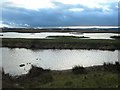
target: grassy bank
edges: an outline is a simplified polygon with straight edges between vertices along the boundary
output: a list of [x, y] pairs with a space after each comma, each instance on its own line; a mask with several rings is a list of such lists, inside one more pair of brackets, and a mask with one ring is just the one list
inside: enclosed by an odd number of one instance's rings
[[115, 64], [106, 64], [99, 66], [86, 67], [86, 68], [80, 66], [76, 66], [71, 69], [72, 70], [55, 71], [41, 68], [33, 66], [32, 67], [29, 71], [29, 73], [25, 75], [22, 75], [18, 77], [13, 77], [8, 74], [5, 74], [3, 71], [3, 88], [22, 88], [26, 90], [26, 88], [118, 88], [120, 86], [119, 79], [118, 75], [120, 74], [120, 63], [119, 65], [118, 62]]
[[120, 44], [119, 40], [115, 39], [117, 40], [102, 40], [98, 39], [100, 40], [96, 39], [98, 40], [92, 39], [85, 39], [73, 38], [69, 37], [71, 38], [67, 37], [69, 38], [62, 38], [46, 39], [10, 39], [6, 38], [2, 39], [2, 47], [17, 48], [22, 48], [37, 49], [93, 49], [108, 50], [120, 50]]

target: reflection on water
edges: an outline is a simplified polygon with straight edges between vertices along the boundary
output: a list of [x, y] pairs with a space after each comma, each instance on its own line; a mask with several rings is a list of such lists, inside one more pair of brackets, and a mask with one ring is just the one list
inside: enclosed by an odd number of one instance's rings
[[53, 32], [49, 32], [35, 33], [20, 33], [12, 32], [8, 32], [6, 33], [0, 33], [0, 35], [4, 35], [2, 36], [0, 36], [0, 38], [39, 38], [37, 39], [42, 38], [46, 38], [48, 36], [79, 36], [80, 37], [81, 36], [90, 37], [90, 39], [113, 39], [109, 37], [112, 36], [118, 36], [118, 34], [112, 33], [82, 33], [84, 34], [80, 33], [73, 32], [69, 33], [63, 33]]
[[[86, 67], [87, 66], [96, 65], [100, 65], [104, 63], [105, 62], [113, 62], [118, 61], [118, 50], [114, 51], [109, 51], [91, 50], [51, 50], [53, 49], [45, 50], [39, 50], [35, 51], [28, 49], [21, 49], [15, 48], [17, 49], [0, 48], [1, 51], [2, 49], [2, 57], [3, 65], [5, 72], [7, 72], [14, 75], [19, 75], [23, 73], [27, 73], [31, 66], [31, 64], [32, 64], [45, 68], [49, 68], [53, 70], [59, 70], [70, 69], [75, 65], [81, 65]], [[25, 66], [21, 67], [20, 66], [21, 64], [25, 64]]]

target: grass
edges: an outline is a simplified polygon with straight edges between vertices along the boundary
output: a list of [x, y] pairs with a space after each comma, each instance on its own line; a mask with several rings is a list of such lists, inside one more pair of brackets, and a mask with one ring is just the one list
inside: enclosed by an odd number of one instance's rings
[[[72, 70], [58, 71], [48, 70], [34, 66], [32, 66], [32, 68], [30, 70], [31, 73], [27, 73], [29, 74], [19, 76], [18, 78], [12, 77], [10, 75], [3, 73], [3, 86], [4, 88], [9, 86], [14, 87], [27, 89], [25, 88], [118, 88], [119, 83], [118, 80], [118, 75], [120, 72], [115, 72], [116, 68], [119, 68], [120, 70], [120, 64], [114, 64], [108, 65], [110, 64], [105, 64], [106, 65], [97, 66], [88, 67], [84, 68], [85, 67], [77, 66], [76, 66], [72, 68], [77, 70], [77, 72], [82, 70], [84, 69], [88, 73], [83, 73], [75, 74]], [[110, 71], [107, 69], [105, 69], [105, 66], [107, 65], [112, 70]], [[32, 73], [32, 77], [31, 75]]]
[[85, 74], [86, 72], [85, 68], [81, 66], [75, 66], [72, 68], [72, 72], [75, 74]]
[[22, 48], [37, 49], [94, 49], [109, 50], [118, 50], [120, 49], [119, 45], [120, 47], [120, 43], [119, 40], [105, 40], [97, 39], [99, 40], [93, 39], [76, 39], [78, 38], [74, 39], [69, 38], [65, 39], [67, 38], [63, 38], [47, 39], [21, 39], [23, 38], [19, 39], [11, 39], [6, 38], [2, 39], [2, 47], [17, 48]]

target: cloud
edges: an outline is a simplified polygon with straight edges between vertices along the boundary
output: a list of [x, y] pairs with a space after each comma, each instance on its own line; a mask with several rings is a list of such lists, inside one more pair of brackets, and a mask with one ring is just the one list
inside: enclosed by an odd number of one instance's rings
[[72, 8], [68, 10], [75, 12], [80, 12], [85, 10], [82, 8]]
[[41, 8], [54, 8], [54, 6], [51, 1], [53, 0], [7, 0], [3, 2], [6, 3], [11, 2], [12, 3], [17, 7], [29, 9], [37, 10]]
[[[85, 0], [75, 0], [73, 3], [73, 0], [33, 0], [35, 1], [29, 0], [30, 1], [26, 0], [5, 0], [3, 4], [3, 8], [2, 19], [4, 24], [16, 26], [29, 26], [29, 25], [33, 27], [48, 26], [65, 26], [84, 25], [118, 25], [118, 13], [117, 0], [89, 0], [91, 1]], [[24, 5], [23, 3], [24, 1]], [[28, 4], [27, 6], [27, 2]], [[33, 4], [33, 8], [32, 6]], [[89, 2], [86, 2], [87, 1]]]

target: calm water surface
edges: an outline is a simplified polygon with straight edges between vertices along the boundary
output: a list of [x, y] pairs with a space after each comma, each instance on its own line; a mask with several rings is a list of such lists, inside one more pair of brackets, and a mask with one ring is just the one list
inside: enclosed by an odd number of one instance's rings
[[[30, 68], [31, 68], [31, 64], [37, 65], [37, 66], [45, 68], [49, 68], [53, 70], [61, 70], [70, 69], [74, 66], [77, 65], [81, 65], [86, 67], [89, 66], [96, 65], [100, 65], [104, 63], [105, 62], [110, 62], [115, 63], [113, 62], [118, 61], [118, 50], [114, 51], [110, 51], [92, 50], [51, 50], [53, 49], [45, 50], [38, 50], [36, 51], [28, 49], [21, 49], [17, 48], [13, 49], [5, 48], [0, 48], [0, 52], [2, 50], [1, 54], [2, 52], [2, 65], [5, 71], [5, 72], [9, 73], [13, 75], [18, 75], [27, 73]], [[21, 67], [18, 66], [21, 64], [25, 64], [25, 66]]]
[[36, 38], [40, 39], [41, 38], [46, 38], [48, 36], [76, 36], [80, 37], [81, 36], [90, 37], [90, 39], [113, 39], [109, 37], [112, 36], [117, 36], [120, 34], [110, 33], [76, 33], [72, 32], [70, 33], [66, 33], [52, 32], [48, 32], [34, 33], [22, 33], [10, 32], [6, 32], [4, 33], [0, 33], [0, 38], [34, 38], [32, 39]]

